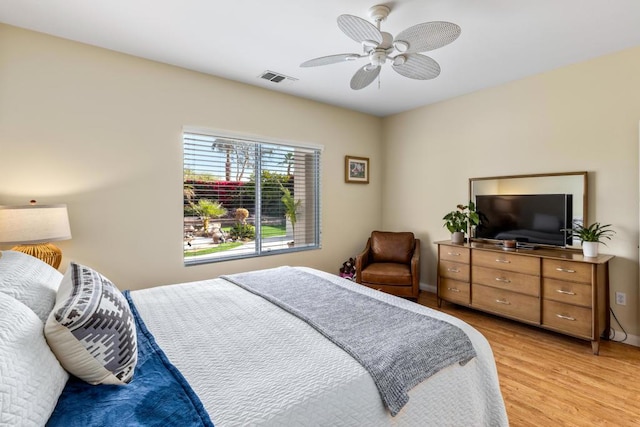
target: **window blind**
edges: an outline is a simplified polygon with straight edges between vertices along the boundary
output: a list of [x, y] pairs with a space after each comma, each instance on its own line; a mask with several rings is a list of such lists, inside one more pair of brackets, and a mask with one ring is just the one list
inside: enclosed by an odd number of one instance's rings
[[318, 248], [320, 244], [320, 170], [321, 150], [317, 148], [250, 139], [189, 132], [183, 132], [183, 208], [184, 212], [183, 229], [184, 261], [186, 265]]

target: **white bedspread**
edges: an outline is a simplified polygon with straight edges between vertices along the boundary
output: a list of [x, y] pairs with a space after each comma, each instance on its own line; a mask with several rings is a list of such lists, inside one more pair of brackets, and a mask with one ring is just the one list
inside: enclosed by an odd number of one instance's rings
[[463, 329], [470, 336], [478, 356], [464, 366], [455, 365], [445, 369], [411, 390], [409, 402], [396, 417], [391, 417], [384, 407], [371, 376], [356, 361], [304, 322], [261, 298], [223, 279], [219, 279], [160, 287], [131, 292], [131, 296], [147, 326], [174, 365], [182, 372], [202, 401], [216, 426], [303, 426], [307, 425], [350, 426], [412, 425], [419, 426], [500, 426], [508, 424], [491, 349], [482, 335], [462, 321], [420, 305], [358, 285], [330, 274], [307, 268], [299, 267], [333, 282], [399, 306], [445, 320]]

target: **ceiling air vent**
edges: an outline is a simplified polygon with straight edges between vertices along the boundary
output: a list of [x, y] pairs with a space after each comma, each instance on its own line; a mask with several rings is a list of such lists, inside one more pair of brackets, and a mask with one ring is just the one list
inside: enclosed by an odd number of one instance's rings
[[259, 78], [278, 84], [289, 84], [294, 82], [298, 80], [298, 79], [291, 77], [275, 72], [269, 70], [265, 70], [259, 77]]

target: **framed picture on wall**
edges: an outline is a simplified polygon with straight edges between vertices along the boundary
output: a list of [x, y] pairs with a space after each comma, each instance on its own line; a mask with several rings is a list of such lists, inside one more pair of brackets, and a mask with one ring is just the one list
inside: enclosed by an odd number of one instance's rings
[[369, 184], [369, 158], [351, 156], [347, 155], [345, 158], [345, 182], [350, 183], [358, 183]]

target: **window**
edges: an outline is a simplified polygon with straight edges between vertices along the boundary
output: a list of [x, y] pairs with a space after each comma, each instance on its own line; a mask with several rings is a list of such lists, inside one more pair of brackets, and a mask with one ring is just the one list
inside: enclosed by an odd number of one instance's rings
[[184, 261], [186, 265], [320, 248], [320, 202], [319, 177], [321, 148], [299, 145], [196, 131], [184, 131], [183, 136], [183, 157]]

